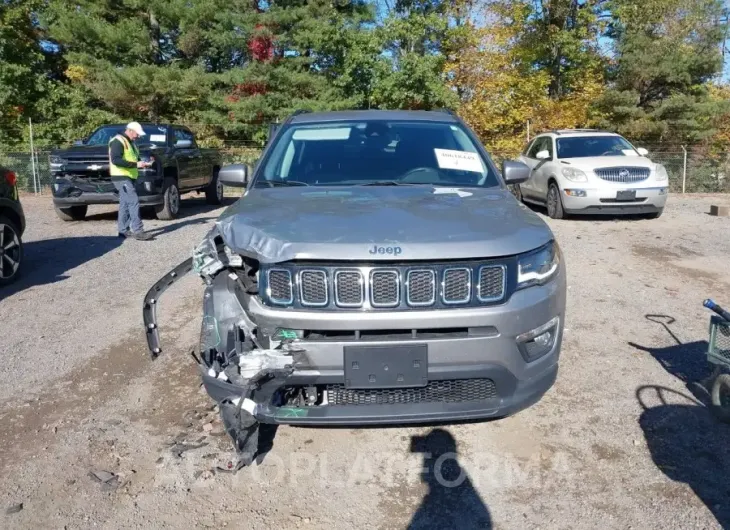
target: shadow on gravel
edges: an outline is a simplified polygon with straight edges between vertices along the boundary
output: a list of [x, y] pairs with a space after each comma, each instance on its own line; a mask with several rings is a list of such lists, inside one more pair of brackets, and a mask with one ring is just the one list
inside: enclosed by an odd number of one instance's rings
[[[654, 463], [671, 480], [687, 484], [713, 515], [721, 527], [730, 529], [730, 442], [730, 426], [718, 422], [710, 410], [690, 397], [665, 387], [651, 385], [639, 387], [636, 392], [636, 397], [643, 410], [639, 421]], [[669, 498], [676, 496], [676, 491], [669, 490], [664, 493]], [[652, 398], [658, 403], [650, 407], [649, 402]], [[681, 503], [681, 496], [675, 501]]]
[[423, 463], [421, 479], [428, 487], [428, 491], [410, 522], [407, 529], [435, 528], [475, 528], [488, 529], [492, 528], [490, 512], [474, 487], [467, 473], [459, 464], [456, 441], [450, 433], [443, 429], [433, 429], [425, 436], [412, 436], [410, 452], [423, 454]]
[[124, 242], [121, 238], [113, 236], [91, 236], [87, 237], [67, 237], [45, 240], [24, 242], [24, 257], [21, 274], [13, 284], [0, 289], [0, 301], [25, 289], [35, 286], [49, 284], [68, 279], [66, 272], [87, 262], [95, 259], [113, 250]]
[[645, 318], [662, 326], [675, 342], [676, 344], [660, 348], [654, 348], [642, 346], [632, 342], [627, 343], [637, 349], [651, 354], [667, 372], [684, 383], [693, 396], [704, 404], [709, 404], [709, 393], [707, 387], [712, 370], [706, 359], [708, 341], [698, 341], [683, 343], [669, 326], [676, 321], [673, 317], [665, 315], [646, 315]]

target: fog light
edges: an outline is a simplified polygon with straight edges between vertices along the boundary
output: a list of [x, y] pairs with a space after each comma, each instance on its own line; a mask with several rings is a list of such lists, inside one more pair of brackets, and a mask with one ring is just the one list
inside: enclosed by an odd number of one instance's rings
[[668, 188], [660, 188], [659, 191], [659, 195], [666, 195], [668, 192]]
[[519, 335], [516, 339], [518, 347], [526, 362], [531, 362], [536, 360], [550, 352], [554, 346], [558, 331], [559, 321], [559, 317], [555, 317], [545, 324], [524, 334]]
[[581, 189], [565, 189], [564, 192], [566, 195], [574, 197], [586, 197], [587, 195], [585, 190]]

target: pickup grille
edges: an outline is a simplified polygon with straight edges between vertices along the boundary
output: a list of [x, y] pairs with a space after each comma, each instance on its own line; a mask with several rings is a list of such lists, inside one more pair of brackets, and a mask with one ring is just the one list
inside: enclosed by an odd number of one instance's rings
[[420, 308], [442, 308], [501, 303], [507, 297], [508, 263], [470, 263], [466, 264], [433, 264], [413, 266], [402, 265], [370, 266], [355, 267], [351, 265], [341, 267], [335, 266], [282, 265], [266, 270], [264, 277], [264, 302], [270, 305], [327, 309], [334, 310], [340, 308], [368, 310]]

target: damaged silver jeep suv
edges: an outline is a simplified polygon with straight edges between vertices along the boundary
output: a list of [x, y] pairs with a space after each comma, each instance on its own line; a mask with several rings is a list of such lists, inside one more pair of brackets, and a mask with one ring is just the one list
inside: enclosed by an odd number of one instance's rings
[[450, 112], [357, 111], [324, 113], [297, 113], [280, 125], [251, 173], [244, 164], [224, 167], [218, 176], [225, 185], [246, 188], [241, 198], [222, 214], [193, 255], [153, 286], [143, 302], [148, 344], [154, 357], [161, 352], [155, 313], [159, 295], [177, 278], [192, 270], [205, 281], [200, 352], [196, 357], [207, 393], [220, 405], [221, 417], [239, 453], [239, 465], [248, 465], [257, 454], [259, 424], [338, 425], [397, 424], [503, 417], [535, 404], [556, 380], [564, 319], [566, 290], [565, 269], [561, 252], [547, 224], [515, 199], [506, 186], [525, 181], [530, 170], [520, 162], [505, 161], [500, 173], [472, 131]]

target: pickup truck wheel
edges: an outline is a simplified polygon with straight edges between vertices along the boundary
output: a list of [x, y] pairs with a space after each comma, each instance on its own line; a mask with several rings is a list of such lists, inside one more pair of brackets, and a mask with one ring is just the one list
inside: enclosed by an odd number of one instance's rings
[[213, 205], [218, 205], [222, 204], [224, 191], [222, 183], [220, 183], [218, 176], [218, 169], [214, 170], [211, 182], [205, 190], [206, 200], [207, 203]]
[[0, 216], [0, 286], [12, 283], [18, 276], [20, 272], [20, 266], [23, 260], [23, 245], [18, 227], [10, 220], [4, 216]]
[[78, 221], [82, 220], [86, 217], [88, 206], [86, 205], [77, 205], [69, 207], [55, 207], [56, 214], [61, 220], [66, 221]]
[[171, 220], [177, 217], [180, 209], [180, 194], [177, 182], [173, 179], [166, 179], [163, 186], [163, 194], [164, 204], [156, 206], [156, 215], [159, 220]]

